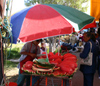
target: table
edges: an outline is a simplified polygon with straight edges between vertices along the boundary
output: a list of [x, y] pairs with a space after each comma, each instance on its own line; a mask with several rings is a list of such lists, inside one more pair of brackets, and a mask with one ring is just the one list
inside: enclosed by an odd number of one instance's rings
[[[69, 77], [65, 77], [53, 76], [49, 76], [41, 75], [33, 74], [25, 73], [21, 73], [25, 75], [30, 75], [30, 86], [32, 86], [32, 76], [40, 76], [44, 78], [45, 78], [45, 86], [48, 86], [48, 77], [51, 77], [52, 81], [52, 86], [54, 86], [53, 78], [61, 78], [62, 79], [61, 82], [61, 86], [67, 86], [65, 85], [70, 86], [72, 86], [72, 79], [68, 78]], [[67, 80], [67, 84], [66, 82]], [[68, 84], [68, 82], [69, 82], [69, 83]]]

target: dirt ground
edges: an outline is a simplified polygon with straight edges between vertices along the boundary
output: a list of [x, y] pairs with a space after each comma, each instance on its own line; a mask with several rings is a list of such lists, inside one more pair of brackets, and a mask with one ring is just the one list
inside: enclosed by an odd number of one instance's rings
[[18, 68], [17, 67], [9, 70], [5, 70], [6, 80], [8, 82], [16, 82], [18, 77]]

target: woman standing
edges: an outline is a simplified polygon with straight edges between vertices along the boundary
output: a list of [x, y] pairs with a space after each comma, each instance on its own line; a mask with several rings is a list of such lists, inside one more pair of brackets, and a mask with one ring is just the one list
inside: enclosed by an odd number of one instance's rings
[[98, 60], [97, 64], [98, 62], [98, 73], [99, 77], [98, 77], [100, 80], [100, 27], [99, 27], [97, 32], [98, 34], [98, 38], [96, 40], [98, 44], [98, 49], [99, 47], [98, 52], [98, 57], [97, 62]]
[[[85, 43], [84, 48], [82, 52], [81, 54], [80, 52], [80, 58], [85, 59], [88, 55], [90, 51], [90, 48], [91, 50], [92, 54], [93, 52], [92, 65], [90, 66], [86, 65], [82, 65], [81, 63], [80, 67], [80, 71], [83, 73], [84, 79], [84, 86], [93, 86], [94, 72], [95, 74], [96, 68], [96, 63], [97, 51], [95, 42], [96, 40], [94, 34], [90, 33], [91, 32], [87, 32], [83, 34], [83, 39]], [[90, 46], [91, 46], [90, 43], [91, 41], [92, 47], [91, 49]]]

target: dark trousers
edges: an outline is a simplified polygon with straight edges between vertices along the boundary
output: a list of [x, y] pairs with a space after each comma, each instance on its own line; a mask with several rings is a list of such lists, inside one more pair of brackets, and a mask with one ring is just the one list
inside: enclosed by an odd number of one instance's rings
[[93, 86], [94, 73], [89, 73], [91, 74], [83, 74], [84, 76], [84, 86]]
[[98, 72], [100, 78], [100, 54], [98, 57]]
[[69, 79], [63, 79], [63, 86], [69, 86]]
[[[17, 86], [23, 86], [26, 79], [26, 86], [30, 86], [30, 75], [24, 75], [20, 73], [20, 70], [19, 72], [19, 76], [17, 82]], [[40, 76], [32, 76], [32, 86], [34, 86], [34, 85], [40, 78]]]
[[20, 70], [19, 72], [19, 76], [17, 81], [17, 85], [19, 86], [23, 86], [24, 84], [26, 78], [26, 86], [30, 86], [30, 76], [27, 76], [20, 73]]

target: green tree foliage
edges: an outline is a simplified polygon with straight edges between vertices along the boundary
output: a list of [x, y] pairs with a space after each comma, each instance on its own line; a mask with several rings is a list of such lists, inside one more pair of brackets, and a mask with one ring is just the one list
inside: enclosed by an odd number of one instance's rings
[[[40, 4], [40, 3], [43, 4], [58, 4], [68, 6], [79, 10], [83, 12], [86, 12], [88, 7], [88, 1], [90, 0], [24, 0], [26, 6], [28, 6], [32, 5], [37, 2]], [[85, 6], [82, 5], [85, 4]]]

